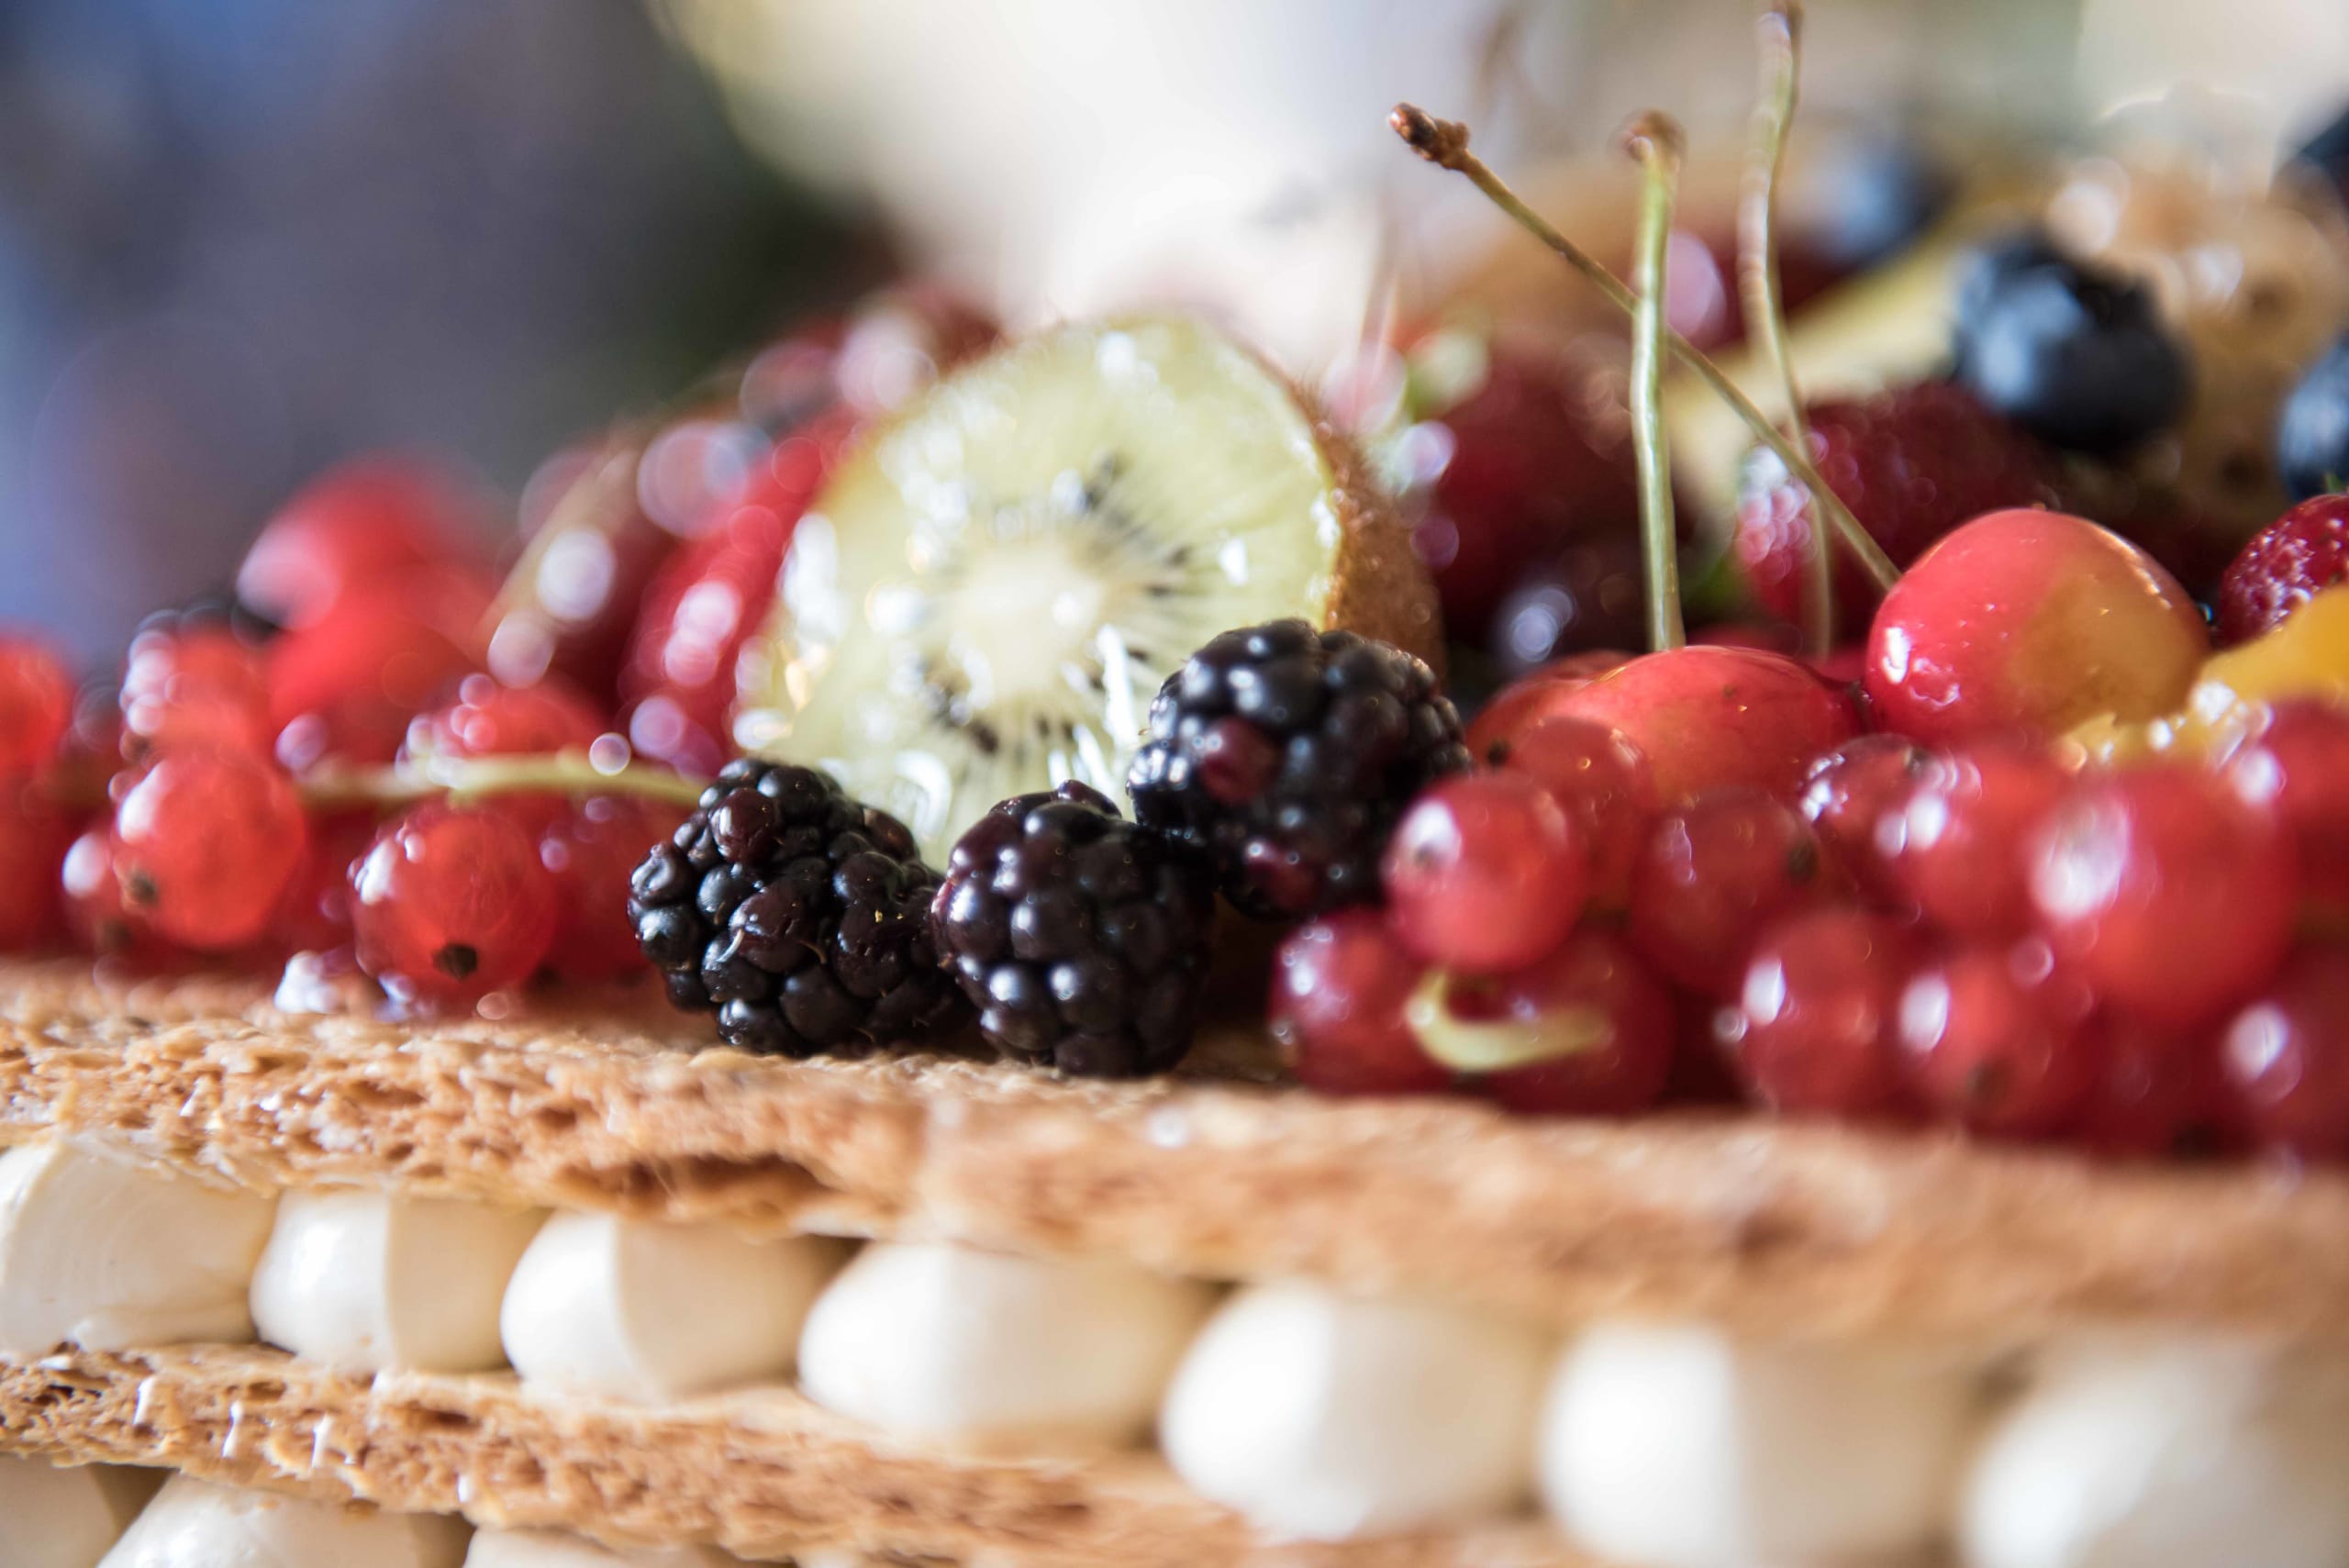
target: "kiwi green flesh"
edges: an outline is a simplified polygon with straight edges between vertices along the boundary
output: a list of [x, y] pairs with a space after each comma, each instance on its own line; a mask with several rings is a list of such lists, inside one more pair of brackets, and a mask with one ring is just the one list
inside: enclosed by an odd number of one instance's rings
[[899, 816], [938, 864], [962, 831], [1000, 799], [1077, 778], [1122, 801], [1124, 772], [1159, 685], [1192, 650], [1223, 628], [1290, 616], [1324, 625], [1348, 512], [1310, 418], [1284, 382], [1247, 350], [1194, 321], [1169, 319], [1062, 328], [1010, 346], [942, 380], [849, 457], [796, 529], [774, 618], [746, 665], [737, 739], [759, 753], [826, 767], [857, 797]]

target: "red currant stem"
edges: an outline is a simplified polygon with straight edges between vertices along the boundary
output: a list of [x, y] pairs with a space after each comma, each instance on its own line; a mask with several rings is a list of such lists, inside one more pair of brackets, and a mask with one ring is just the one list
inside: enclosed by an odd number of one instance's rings
[[396, 806], [444, 796], [460, 803], [474, 798], [515, 792], [556, 793], [575, 795], [633, 795], [687, 806], [696, 803], [707, 782], [662, 768], [633, 763], [608, 772], [596, 766], [584, 751], [566, 751], [560, 753], [435, 759], [381, 767], [318, 770], [301, 778], [297, 785], [306, 806], [329, 810], [368, 806]]
[[[1794, 444], [1809, 450], [1809, 432], [1794, 364], [1787, 345], [1781, 301], [1776, 227], [1777, 190], [1783, 176], [1786, 143], [1798, 103], [1800, 9], [1796, 0], [1768, 0], [1758, 17], [1762, 81], [1754, 109], [1753, 142], [1743, 177], [1738, 208], [1739, 273], [1746, 317], [1787, 397], [1787, 431]], [[1808, 529], [1804, 629], [1810, 652], [1821, 656], [1831, 649], [1834, 631], [1831, 555], [1822, 527]]]
[[1624, 129], [1621, 145], [1642, 170], [1642, 191], [1635, 255], [1636, 304], [1629, 388], [1631, 418], [1638, 475], [1650, 648], [1657, 651], [1679, 649], [1687, 643], [1678, 578], [1676, 534], [1667, 436], [1661, 411], [1665, 268], [1682, 150], [1680, 128], [1668, 117], [1651, 111], [1636, 116]]
[[1488, 1073], [1531, 1065], [1589, 1051], [1606, 1042], [1608, 1020], [1594, 1008], [1564, 1008], [1532, 1020], [1471, 1021], [1455, 1017], [1449, 1005], [1453, 978], [1442, 969], [1431, 969], [1405, 1002], [1403, 1018], [1430, 1059], [1462, 1073]]
[[[1637, 299], [1628, 286], [1523, 203], [1468, 147], [1468, 129], [1457, 122], [1440, 120], [1416, 106], [1400, 105], [1390, 114], [1390, 126], [1421, 158], [1465, 177], [1506, 214], [1562, 259], [1626, 316], [1636, 312]], [[1728, 404], [1758, 440], [1777, 457], [1791, 475], [1808, 488], [1839, 537], [1879, 589], [1889, 589], [1899, 571], [1828, 486], [1810, 462], [1712, 360], [1677, 333], [1666, 332], [1664, 345]]]

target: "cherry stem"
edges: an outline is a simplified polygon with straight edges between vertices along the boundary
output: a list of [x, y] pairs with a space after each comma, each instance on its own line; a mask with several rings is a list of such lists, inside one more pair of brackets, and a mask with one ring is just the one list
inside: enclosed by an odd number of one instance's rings
[[[1637, 297], [1620, 279], [1527, 206], [1469, 148], [1467, 128], [1457, 122], [1441, 120], [1407, 103], [1391, 112], [1390, 125], [1408, 146], [1429, 161], [1464, 176], [1500, 209], [1566, 262], [1627, 317], [1637, 312]], [[1803, 484], [1841, 539], [1878, 589], [1889, 589], [1899, 571], [1828, 486], [1810, 462], [1712, 360], [1677, 333], [1666, 331], [1664, 345], [1733, 409], [1759, 442], [1772, 450], [1796, 480]]]
[[[1786, 145], [1798, 103], [1800, 10], [1797, 0], [1768, 0], [1758, 17], [1761, 81], [1753, 115], [1753, 140], [1738, 202], [1738, 266], [1745, 317], [1787, 398], [1787, 431], [1794, 445], [1809, 450], [1808, 424], [1787, 336], [1781, 299], [1776, 225], [1777, 191], [1783, 178]], [[1823, 528], [1815, 523], [1806, 532], [1804, 628], [1808, 647], [1814, 655], [1824, 655], [1832, 646], [1834, 617], [1831, 550]]]
[[1635, 253], [1637, 307], [1634, 314], [1629, 387], [1631, 418], [1638, 477], [1651, 651], [1663, 651], [1685, 647], [1686, 636], [1678, 579], [1676, 533], [1667, 435], [1661, 410], [1666, 261], [1682, 150], [1680, 128], [1667, 117], [1651, 110], [1633, 117], [1621, 135], [1622, 147], [1642, 171], [1642, 192]]
[[397, 806], [446, 796], [453, 801], [518, 792], [578, 795], [632, 795], [688, 806], [696, 804], [707, 782], [666, 769], [631, 762], [610, 770], [598, 766], [584, 751], [565, 751], [558, 753], [433, 759], [378, 767], [322, 769], [302, 776], [297, 784], [306, 806], [330, 810], [369, 806]]
[[1406, 1000], [1402, 1017], [1422, 1049], [1432, 1060], [1458, 1073], [1487, 1074], [1573, 1055], [1605, 1043], [1608, 1026], [1603, 1017], [1591, 1008], [1566, 1008], [1536, 1019], [1468, 1020], [1455, 1016], [1449, 1006], [1453, 978], [1442, 969], [1431, 969]]

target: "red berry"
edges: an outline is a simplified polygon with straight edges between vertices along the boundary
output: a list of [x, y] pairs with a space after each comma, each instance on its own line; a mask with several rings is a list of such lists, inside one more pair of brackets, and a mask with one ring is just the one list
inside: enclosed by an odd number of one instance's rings
[[2235, 1117], [2214, 1045], [2207, 1034], [2165, 1029], [2117, 1014], [2100, 1012], [2089, 1019], [2080, 1041], [2099, 1073], [2076, 1117], [2073, 1136], [2087, 1148], [2110, 1156], [2163, 1157], [2205, 1150], [2224, 1140]]
[[588, 701], [558, 678], [522, 687], [506, 686], [485, 675], [473, 674], [462, 680], [454, 702], [411, 720], [400, 754], [404, 762], [428, 756], [462, 757], [551, 752], [586, 747], [605, 730], [602, 717]]
[[360, 964], [397, 1003], [440, 1007], [471, 1005], [487, 993], [518, 984], [529, 977], [551, 944], [559, 915], [554, 883], [541, 864], [533, 838], [507, 814], [434, 803], [417, 807], [386, 826], [353, 870], [355, 945]]
[[372, 845], [378, 827], [373, 810], [362, 808], [312, 817], [310, 827], [310, 848], [302, 864], [290, 880], [272, 918], [268, 935], [273, 945], [285, 952], [324, 953], [342, 950], [351, 945], [352, 922], [351, 866]]
[[284, 504], [257, 537], [237, 575], [239, 597], [280, 625], [298, 629], [323, 618], [345, 595], [372, 590], [406, 568], [437, 562], [470, 560], [484, 507], [462, 480], [423, 460], [379, 453], [344, 462], [317, 477]]
[[110, 828], [94, 826], [76, 838], [63, 858], [60, 873], [65, 925], [77, 945], [97, 956], [144, 966], [161, 962], [172, 950], [146, 921], [132, 915], [124, 902], [121, 882], [116, 873]]
[[1421, 979], [1422, 966], [1397, 944], [1381, 914], [1369, 908], [1344, 909], [1300, 926], [1283, 941], [1277, 954], [1268, 1010], [1272, 1029], [1303, 1084], [1326, 1094], [1408, 1094], [1438, 1092], [1451, 1084], [1451, 1072], [1427, 1056], [1404, 1018], [1404, 1006]]
[[2058, 953], [2077, 976], [2114, 1006], [2163, 1027], [2189, 1029], [2209, 1022], [2243, 1000], [2275, 970], [2289, 943], [2298, 878], [2290, 840], [2277, 822], [2242, 805], [2218, 778], [2195, 769], [2165, 765], [2132, 769], [2083, 783], [2029, 839], [2026, 852], [2031, 896]]
[[696, 479], [724, 468], [708, 449], [751, 439], [749, 426], [690, 417], [668, 428], [639, 454], [626, 444], [591, 444], [561, 451], [542, 463], [525, 487], [518, 510], [528, 542], [499, 599], [485, 649], [488, 669], [509, 686], [527, 686], [553, 674], [607, 701], [613, 693], [642, 600], [652, 578], [679, 547], [678, 537], [647, 516], [638, 497], [674, 468], [685, 468]]
[[1815, 905], [1835, 892], [1834, 880], [1809, 825], [1788, 806], [1757, 790], [1725, 790], [1664, 814], [1650, 831], [1632, 877], [1629, 933], [1632, 944], [1653, 967], [1675, 984], [1709, 996], [1727, 997], [1736, 990], [1753, 943], [1764, 929], [1781, 917]]
[[1481, 1012], [1491, 1019], [1558, 1034], [1564, 1048], [1551, 1059], [1491, 1073], [1477, 1082], [1483, 1093], [1510, 1109], [1537, 1114], [1622, 1115], [1645, 1107], [1661, 1097], [1672, 1070], [1676, 1030], [1673, 998], [1620, 939], [1600, 930], [1584, 929], [1572, 935], [1562, 947], [1528, 967], [1492, 981]]
[[[1906, 567], [1939, 538], [1975, 516], [2006, 507], [2050, 504], [2054, 499], [2054, 462], [2046, 450], [1954, 382], [1929, 382], [1887, 390], [1863, 399], [1825, 403], [1807, 407], [1810, 458], [1829, 486], [1898, 566]], [[1790, 622], [1802, 620], [1815, 515], [1809, 492], [1765, 447], [1748, 456], [1742, 478], [1733, 546], [1759, 603]], [[1838, 614], [1846, 627], [1865, 624], [1877, 593], [1845, 550], [1836, 548], [1834, 578]]]
[[72, 820], [36, 782], [28, 777], [0, 778], [0, 950], [10, 951], [58, 945], [63, 934], [60, 920], [61, 867], [74, 836]]
[[1591, 905], [1617, 910], [1628, 904], [1632, 870], [1658, 805], [1647, 761], [1635, 745], [1617, 732], [1585, 720], [1562, 717], [1545, 719], [1525, 729], [1507, 748], [1502, 771], [1532, 777], [1557, 801], [1591, 851]]
[[1911, 1084], [1920, 1099], [1975, 1131], [2004, 1137], [2042, 1137], [2065, 1130], [2088, 1097], [2103, 1070], [2095, 1051], [2102, 1037], [2085, 1029], [2090, 1006], [2087, 994], [2054, 973], [2052, 952], [2035, 940], [2016, 946], [1994, 945], [1964, 949], [1929, 965], [1911, 978], [1899, 1001], [1898, 1028]]
[[2231, 643], [2248, 639], [2277, 625], [2321, 589], [2349, 580], [2349, 495], [2331, 493], [2302, 501], [2253, 538], [2227, 567], [2221, 578], [2217, 601], [2217, 626], [2221, 641]]
[[54, 757], [72, 722], [76, 696], [72, 677], [61, 658], [47, 645], [32, 638], [0, 633], [0, 775], [30, 773]]
[[115, 867], [128, 908], [175, 945], [198, 952], [233, 951], [260, 937], [307, 851], [308, 824], [290, 779], [270, 761], [246, 751], [166, 751], [135, 779], [117, 803], [112, 842]]
[[552, 879], [558, 912], [557, 927], [545, 962], [562, 978], [578, 981], [603, 980], [642, 970], [646, 962], [627, 911], [630, 877], [653, 846], [668, 838], [685, 817], [682, 809], [635, 796], [591, 796], [553, 818], [540, 833], [540, 862]]
[[1466, 742], [1475, 761], [1495, 765], [1504, 761], [1515, 737], [1524, 729], [1556, 714], [1565, 698], [1594, 676], [1626, 662], [1631, 656], [1607, 650], [1568, 655], [1535, 668], [1505, 685], [1487, 702], [1467, 727]]
[[119, 697], [126, 754], [140, 757], [156, 749], [231, 748], [267, 752], [273, 733], [261, 655], [223, 624], [173, 619], [149, 626], [134, 636], [128, 651]]
[[412, 717], [440, 698], [483, 662], [479, 620], [487, 610], [488, 594], [479, 584], [450, 573], [429, 579], [409, 578], [344, 595], [325, 617], [273, 642], [267, 658], [271, 714], [277, 729], [276, 752], [288, 767], [301, 769], [328, 756], [353, 762], [388, 762], [395, 753]]
[[2221, 1040], [2221, 1062], [2251, 1131], [2262, 1142], [2310, 1160], [2337, 1160], [2349, 1155], [2349, 947], [2306, 945], [2295, 951], [2277, 974], [2226, 1027]]
[[2069, 779], [2044, 753], [1979, 744], [1930, 762], [1905, 800], [1878, 823], [1876, 844], [1902, 894], [1932, 922], [1965, 940], [1992, 941], [2020, 937], [2030, 928], [2033, 914], [2021, 849], [2028, 833], [2065, 793]]
[[1424, 791], [1398, 822], [1384, 860], [1383, 882], [1397, 932], [1404, 945], [1431, 962], [1474, 972], [1490, 973], [1522, 968], [1555, 948], [1575, 925], [1588, 898], [1592, 875], [1591, 846], [1548, 790], [1524, 773], [1487, 773], [1449, 778]]
[[1606, 725], [1623, 733], [1647, 755], [1661, 801], [1676, 804], [1714, 789], [1746, 786], [1791, 795], [1799, 786], [1810, 759], [1854, 737], [1859, 727], [1850, 695], [1829, 684], [1799, 661], [1762, 650], [1693, 645], [1635, 659], [1593, 679], [1564, 700], [1557, 711]]
[[1878, 825], [1906, 800], [1931, 762], [1931, 754], [1903, 737], [1879, 734], [1859, 737], [1814, 761], [1798, 798], [1799, 808], [1831, 854], [1871, 897], [1898, 908], [1909, 904], [1876, 840]]
[[1890, 917], [1848, 907], [1800, 914], [1772, 927], [1753, 950], [1733, 1006], [1719, 1016], [1720, 1035], [1739, 1077], [1753, 1096], [1775, 1108], [1855, 1116], [1885, 1111], [1902, 1102], [1904, 1086], [1896, 1038], [1900, 997], [1915, 963], [1913, 942], [1906, 926]]
[[2228, 758], [2222, 775], [2240, 799], [2280, 820], [2294, 840], [2303, 896], [2334, 920], [2349, 918], [2349, 713], [2330, 703], [2302, 699], [2277, 704], [2263, 730]]

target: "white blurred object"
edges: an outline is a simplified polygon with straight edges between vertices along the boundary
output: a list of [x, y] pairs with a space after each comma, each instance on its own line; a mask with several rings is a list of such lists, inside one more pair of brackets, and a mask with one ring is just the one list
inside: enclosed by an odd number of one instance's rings
[[713, 1548], [696, 1546], [611, 1550], [577, 1536], [552, 1531], [482, 1529], [474, 1533], [463, 1568], [728, 1568], [739, 1561]]
[[102, 1562], [101, 1568], [460, 1568], [469, 1531], [462, 1520], [426, 1515], [405, 1515], [228, 1487], [181, 1475], [171, 1478]]
[[52, 1467], [45, 1458], [0, 1455], [0, 1563], [9, 1568], [92, 1568], [115, 1542], [152, 1491], [155, 1473], [102, 1466]]

